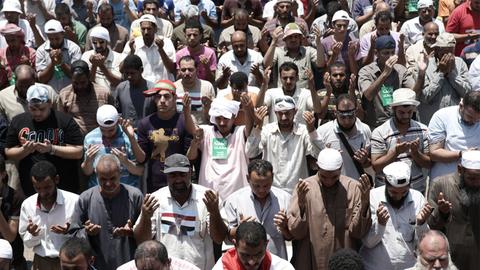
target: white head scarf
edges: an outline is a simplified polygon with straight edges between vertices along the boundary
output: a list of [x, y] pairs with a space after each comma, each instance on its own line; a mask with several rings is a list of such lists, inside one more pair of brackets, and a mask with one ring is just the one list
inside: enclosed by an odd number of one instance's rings
[[105, 28], [101, 26], [97, 26], [93, 28], [92, 29], [90, 33], [90, 37], [93, 37], [105, 40], [109, 43], [110, 43], [110, 40], [109, 31]]
[[236, 116], [238, 113], [240, 106], [240, 102], [231, 100], [229, 100], [222, 98], [217, 98], [212, 101], [211, 107], [209, 111], [210, 119], [211, 124], [216, 124], [215, 118], [219, 116], [226, 117], [224, 118], [230, 119]]

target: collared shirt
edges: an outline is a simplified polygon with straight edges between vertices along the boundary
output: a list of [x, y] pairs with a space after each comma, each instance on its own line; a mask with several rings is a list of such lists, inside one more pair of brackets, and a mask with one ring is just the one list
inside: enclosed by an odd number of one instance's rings
[[[277, 0], [273, 0], [266, 2], [263, 8], [263, 16], [262, 14], [263, 19], [269, 20], [274, 19], [275, 10], [275, 5], [277, 2]], [[297, 17], [303, 16], [304, 14], [304, 10], [303, 3], [299, 0], [295, 0], [298, 6], [297, 9]]]
[[406, 49], [405, 58], [406, 56], [407, 66], [407, 70], [413, 73], [414, 75], [417, 71], [417, 63], [420, 55], [424, 53], [428, 55], [425, 48], [424, 40], [423, 39], [418, 41], [414, 44], [410, 46]]
[[254, 75], [250, 72], [252, 65], [257, 64], [260, 66], [260, 71], [263, 72], [263, 59], [262, 55], [258, 52], [251, 49], [247, 49], [247, 55], [243, 65], [239, 60], [235, 54], [233, 50], [229, 51], [221, 56], [218, 62], [218, 67], [220, 67], [216, 69], [215, 79], [217, 80], [222, 76], [223, 72], [222, 66], [226, 66], [229, 67], [232, 73], [239, 71], [249, 75], [249, 85], [258, 85], [261, 83], [256, 81]]
[[[370, 191], [370, 211], [372, 214], [372, 225], [367, 235], [362, 240], [364, 246], [359, 250], [365, 264], [365, 269], [377, 270], [392, 269], [403, 269], [411, 267], [417, 262], [414, 253], [417, 243], [422, 235], [428, 230], [428, 226], [426, 222], [421, 225], [416, 224], [416, 216], [422, 209], [426, 201], [423, 195], [418, 191], [411, 189], [400, 208], [395, 208], [387, 201], [385, 193], [385, 186], [381, 186]], [[390, 217], [385, 225], [378, 224], [377, 209], [381, 202], [387, 209]]]
[[[198, 6], [199, 12], [200, 15], [202, 11], [206, 11], [207, 15], [210, 19], [211, 20], [216, 21], [218, 20], [217, 16], [216, 7], [213, 1], [209, 0], [200, 0], [196, 6]], [[180, 21], [182, 12], [191, 4], [190, 0], [178, 0], [175, 4], [175, 21]], [[206, 23], [205, 19], [201, 16], [200, 17], [200, 21], [203, 25], [204, 24]]]
[[110, 93], [110, 90], [94, 83], [92, 83], [88, 93], [78, 93], [74, 90], [72, 84], [66, 87], [59, 93], [59, 99], [58, 110], [66, 113], [72, 116], [80, 127], [82, 134], [86, 134], [98, 126], [96, 119], [97, 108], [106, 104], [114, 105], [113, 98]]
[[[56, 225], [65, 226], [66, 223], [71, 223], [71, 219], [74, 212], [74, 208], [79, 196], [76, 194], [66, 191], [57, 188], [57, 195], [56, 200], [53, 206], [50, 210], [45, 210], [38, 200], [38, 194], [35, 194], [27, 198], [22, 204], [19, 223], [19, 233], [26, 247], [33, 248], [34, 253], [42, 257], [46, 257], [57, 258], [59, 255], [59, 251], [64, 242], [69, 238], [67, 235], [58, 234], [51, 231], [50, 228]], [[36, 237], [29, 233], [27, 229], [30, 218], [32, 223], [37, 225], [40, 230], [39, 234]]]
[[[157, 30], [156, 35], [172, 39], [173, 29], [173, 24], [168, 21], [164, 19], [160, 18], [156, 18], [157, 24]], [[141, 32], [140, 23], [140, 19], [136, 19], [138, 20], [133, 21], [130, 28], [130, 36], [134, 38], [142, 36]]]
[[[86, 152], [90, 145], [98, 145], [100, 148], [96, 155], [94, 159], [93, 166], [95, 168], [101, 156], [105, 154], [111, 154], [112, 147], [123, 151], [127, 155], [127, 159], [135, 163], [136, 163], [136, 158], [133, 152], [132, 147], [130, 140], [125, 132], [117, 125], [116, 133], [114, 138], [109, 141], [104, 140], [101, 132], [100, 127], [98, 127], [86, 134], [84, 141], [84, 151]], [[125, 184], [140, 188], [140, 177], [136, 175], [131, 174], [126, 167], [122, 163], [120, 171], [120, 181]], [[92, 187], [98, 185], [98, 180], [95, 171], [89, 178], [89, 187]], [[134, 134], [135, 140], [138, 137]], [[86, 159], [86, 154], [83, 158]]]
[[[41, 4], [26, 0], [20, 0], [24, 2], [22, 6], [23, 7], [24, 7], [25, 14], [30, 14], [28, 13], [36, 14], [35, 20], [36, 24], [36, 25], [41, 26], [40, 29], [41, 29], [41, 33], [45, 33], [44, 30], [44, 26], [47, 21], [44, 15], [39, 6]], [[54, 10], [56, 1], [54, 0], [41, 0], [47, 12], [51, 14], [55, 14]]]
[[[360, 54], [361, 58], [367, 57], [369, 51], [371, 46], [371, 36], [372, 34], [376, 34], [376, 30], [374, 31], [366, 34], [362, 37], [360, 39]], [[400, 33], [392, 31], [390, 31], [390, 35], [392, 36], [395, 41], [395, 54], [398, 55], [398, 46], [400, 39]], [[374, 55], [374, 62], [377, 58], [376, 55], [375, 57]]]
[[280, 67], [283, 63], [288, 62], [292, 62], [297, 65], [298, 69], [298, 80], [296, 86], [298, 88], [309, 88], [308, 79], [308, 75], [306, 74], [306, 70], [313, 70], [313, 66], [312, 63], [316, 64], [317, 58], [317, 50], [310, 46], [300, 46], [298, 56], [293, 58], [288, 55], [288, 50], [283, 47], [276, 48], [273, 58], [273, 65], [277, 67], [274, 70], [274, 74], [277, 78], [277, 86], [279, 87], [282, 85], [280, 77]]
[[[269, 19], [265, 24], [263, 29], [264, 29], [269, 32], [266, 34], [270, 35], [270, 39], [269, 37], [268, 42], [270, 44], [273, 31], [278, 27], [281, 26], [280, 22], [277, 17], [272, 19]], [[303, 19], [299, 17], [291, 17], [290, 22], [295, 23], [302, 29], [302, 33], [304, 30], [304, 36], [308, 36], [309, 34], [309, 29], [307, 24], [304, 19]], [[285, 43], [283, 39], [283, 30], [278, 37], [277, 44], [277, 48], [280, 47], [280, 48], [285, 46]], [[272, 4], [273, 1], [268, 2]], [[264, 13], [264, 18], [265, 16], [265, 11]], [[297, 1], [297, 3], [299, 2], [301, 1]]]
[[182, 83], [182, 78], [174, 83], [176, 87], [177, 105], [177, 111], [183, 111], [183, 97], [185, 92], [187, 92], [191, 99], [191, 111], [194, 122], [198, 125], [205, 124], [209, 124], [209, 119], [204, 119], [204, 114], [202, 101], [202, 97], [208, 97], [213, 100], [215, 97], [215, 90], [213, 86], [209, 81], [197, 79], [193, 88], [191, 89], [185, 89]]
[[[251, 25], [248, 25], [247, 32], [246, 31], [247, 39], [247, 46], [250, 50], [257, 46], [257, 44], [261, 38], [261, 33], [260, 29], [255, 26]], [[233, 49], [231, 43], [231, 35], [236, 31], [234, 25], [232, 25], [221, 32], [218, 43], [220, 47], [222, 46], [226, 46], [228, 50], [232, 50]]]
[[340, 151], [343, 161], [341, 174], [355, 179], [359, 179], [360, 175], [354, 164], [353, 159], [349, 154], [345, 146], [340, 138], [339, 133], [343, 133], [354, 152], [362, 148], [369, 150], [370, 148], [371, 131], [368, 125], [364, 124], [358, 118], [355, 122], [355, 133], [351, 136], [349, 136], [340, 129], [337, 120], [328, 122], [318, 127], [317, 131], [320, 142], [319, 148], [323, 148], [323, 145], [329, 145], [329, 147]]
[[[371, 155], [385, 155], [390, 151], [395, 150], [397, 143], [410, 142], [419, 139], [419, 147], [418, 151], [428, 155], [429, 151], [428, 134], [427, 126], [411, 119], [409, 127], [404, 135], [402, 135], [396, 126], [393, 117], [372, 131], [371, 144]], [[415, 162], [410, 151], [399, 154], [394, 161], [402, 161], [411, 166], [411, 187], [419, 191], [424, 192], [426, 187], [426, 175], [423, 175], [422, 171], [422, 167]], [[378, 182], [376, 183], [383, 183], [384, 173], [377, 173], [376, 175]]]
[[[154, 41], [149, 48], [144, 42], [143, 37], [136, 37], [135, 40], [135, 55], [139, 56], [143, 63], [143, 71], [142, 76], [147, 80], [155, 82], [162, 79], [168, 79], [174, 81], [174, 75], [168, 71], [161, 58], [158, 47]], [[163, 38], [164, 45], [163, 49], [170, 60], [174, 63], [176, 62], [175, 49], [172, 42], [169, 38]], [[124, 54], [129, 54], [131, 49], [127, 42], [123, 51]]]
[[[429, 144], [444, 143], [444, 149], [451, 151], [460, 151], [478, 147], [480, 144], [480, 123], [476, 123], [473, 125], [466, 125], [461, 118], [459, 111], [459, 106], [450, 106], [439, 110], [434, 114], [428, 126], [429, 140]], [[430, 179], [434, 179], [437, 177], [456, 172], [458, 162], [457, 160], [449, 163], [437, 162], [434, 163], [430, 171]]]
[[468, 67], [471, 67], [472, 62], [476, 59], [479, 54], [480, 56], [480, 42], [478, 41], [473, 44], [471, 44], [465, 47], [462, 51], [460, 57], [464, 60]]
[[22, 47], [13, 52], [11, 48], [6, 43], [5, 47], [0, 47], [0, 87], [5, 87], [10, 85], [14, 85], [16, 81], [14, 74], [15, 69], [20, 65], [23, 64], [23, 57], [26, 57], [28, 61], [28, 65], [35, 68], [36, 54], [35, 50], [29, 47], [25, 46]]
[[[178, 26], [173, 29], [172, 39], [173, 45], [174, 43], [175, 48], [179, 48], [181, 46], [187, 46], [186, 38], [185, 33], [185, 22]], [[213, 41], [214, 43], [214, 33], [213, 29], [209, 26], [205, 24], [202, 24], [203, 31], [202, 35], [203, 39], [202, 38], [202, 43], [208, 42], [210, 46], [214, 47]]]
[[[313, 101], [311, 95], [310, 90], [303, 88], [296, 88], [296, 89], [292, 97], [295, 100], [297, 112], [294, 118], [294, 122], [299, 123], [305, 124], [305, 120], [303, 118], [303, 112], [313, 110]], [[276, 98], [281, 97], [285, 95], [282, 88], [273, 88], [268, 90], [265, 94], [264, 103], [269, 109], [269, 115], [268, 122], [271, 123], [277, 121], [276, 115], [274, 109], [274, 103]]]
[[[176, 52], [176, 60], [177, 58], [176, 67], [178, 71], [180, 69], [180, 65], [179, 60], [184, 56], [191, 56], [195, 61], [197, 65], [197, 76], [199, 79], [206, 80], [208, 79], [207, 75], [208, 71], [215, 75], [215, 71], [217, 68], [217, 59], [216, 54], [214, 49], [207, 47], [203, 45], [200, 45], [201, 47], [200, 51], [194, 53], [189, 50], [188, 46], [181, 49]], [[200, 61], [200, 57], [204, 57], [204, 58], [208, 59], [209, 64], [205, 65]]]
[[[15, 84], [0, 91], [0, 114], [9, 124], [14, 116], [15, 116], [28, 111], [28, 102], [24, 98], [19, 97], [18, 93], [15, 89]], [[58, 101], [58, 96], [54, 89], [51, 86], [39, 83], [35, 83], [35, 85], [39, 85], [43, 86], [47, 88], [49, 92], [49, 99], [52, 101], [54, 109], [57, 105]]]
[[[480, 90], [480, 57], [476, 57], [474, 61], [471, 63], [470, 68], [468, 73], [469, 77], [469, 80], [472, 86], [472, 90], [476, 90], [474, 91]], [[476, 43], [480, 45], [480, 42]]]
[[[328, 29], [331, 28], [328, 21], [327, 20], [327, 14], [325, 14], [315, 19], [312, 24], [311, 29], [317, 28], [319, 30], [319, 34], [323, 36]], [[348, 31], [354, 35], [356, 37], [358, 37], [358, 30], [359, 32], [358, 26], [354, 19], [350, 18], [349, 19]], [[312, 34], [315, 35], [315, 32], [314, 34], [312, 29]], [[314, 41], [315, 40], [311, 41], [314, 42]]]
[[[110, 43], [110, 48], [114, 51], [118, 52], [119, 53], [123, 52], [125, 45], [129, 46], [128, 45], [129, 37], [129, 30], [124, 27], [118, 24], [115, 24], [112, 28], [114, 29], [105, 28], [109, 31]], [[91, 30], [91, 28], [87, 34], [87, 36], [85, 46], [85, 51], [88, 51], [93, 49], [92, 41], [90, 36]], [[102, 26], [101, 24], [97, 24], [96, 26]]]
[[225, 137], [211, 125], [201, 125], [200, 127], [204, 133], [203, 141], [200, 143], [199, 148], [202, 152], [202, 156], [198, 183], [203, 186], [218, 191], [221, 199], [224, 200], [231, 194], [237, 190], [248, 185], [246, 177], [248, 173], [247, 167], [248, 165], [248, 157], [245, 150], [246, 142], [244, 132], [245, 126], [237, 126], [232, 133]]
[[[480, 33], [480, 17], [478, 12], [474, 12], [470, 6], [472, 1], [466, 1], [455, 8], [449, 17], [448, 22], [446, 28], [446, 32], [451, 33], [465, 34], [468, 33]], [[470, 40], [462, 42], [456, 42], [455, 53], [456, 56], [460, 56], [461, 52], [466, 45], [470, 44]]]
[[277, 231], [277, 227], [274, 223], [274, 218], [277, 213], [282, 210], [287, 211], [291, 197], [291, 195], [282, 189], [275, 187], [271, 187], [267, 200], [263, 206], [261, 204], [255, 197], [249, 185], [230, 195], [223, 204], [222, 212], [222, 216], [225, 216], [230, 229], [239, 225], [241, 220], [240, 215], [244, 217], [253, 217], [264, 226], [267, 233], [268, 243], [267, 249], [272, 253], [286, 260], [288, 259], [285, 241], [281, 232]]
[[150, 195], [158, 200], [159, 207], [156, 209], [151, 218], [151, 232], [155, 239], [163, 243], [169, 252], [169, 256], [185, 260], [191, 262], [201, 269], [210, 269], [214, 266], [213, 247], [213, 242], [210, 235], [209, 226], [209, 213], [203, 200], [205, 192], [209, 189], [196, 184], [191, 184], [192, 189], [191, 194], [187, 201], [182, 206], [177, 202], [171, 194], [169, 187], [165, 187], [158, 190]]
[[[423, 39], [423, 32], [424, 28], [420, 21], [419, 17], [416, 17], [411, 19], [404, 22], [400, 30], [400, 32], [404, 34], [405, 36], [405, 47], [408, 47], [418, 41]], [[432, 22], [433, 22], [438, 26], [440, 34], [446, 31], [443, 22], [435, 18], [432, 18]]]
[[428, 124], [433, 114], [441, 108], [455, 105], [459, 103], [461, 98], [472, 89], [469, 79], [467, 66], [461, 58], [455, 56], [455, 64], [450, 72], [446, 75], [438, 69], [438, 60], [434, 57], [430, 57], [425, 75], [424, 84], [422, 90], [422, 95], [419, 97], [421, 102], [418, 108], [420, 119], [423, 123]]
[[[350, 70], [350, 64], [349, 66], [350, 61], [349, 57], [348, 52], [349, 43], [352, 42], [358, 43], [359, 41], [353, 34], [348, 32], [348, 33], [345, 38], [342, 42], [343, 44], [340, 52], [335, 62], [340, 62], [345, 64], [347, 71], [348, 74]], [[337, 41], [335, 40], [334, 35], [331, 35], [327, 37], [322, 39], [321, 43], [324, 49], [325, 55], [325, 59], [327, 59], [333, 55], [333, 53], [332, 49], [334, 45]], [[359, 51], [357, 51], [355, 57], [354, 57], [357, 61], [361, 59], [361, 56]]]
[[[412, 89], [415, 85], [415, 81], [412, 75], [403, 65], [395, 64], [391, 73], [380, 87], [380, 88], [372, 101], [364, 104], [367, 108], [365, 121], [372, 129], [380, 125], [390, 118], [391, 112], [390, 104], [392, 100], [393, 91], [403, 87]], [[382, 72], [376, 61], [375, 61], [361, 68], [358, 75], [358, 81], [359, 91], [363, 93], [376, 81]]]
[[[68, 39], [64, 39], [63, 46], [61, 49], [62, 57], [62, 62], [71, 65], [75, 60], [80, 60], [82, 55], [80, 47], [76, 44]], [[44, 71], [51, 62], [50, 53], [51, 49], [49, 40], [48, 40], [40, 46], [37, 50], [36, 55], [36, 64], [35, 68], [37, 72]], [[58, 92], [65, 87], [71, 83], [71, 79], [65, 74], [59, 65], [54, 67], [54, 72], [48, 83], [51, 86]]]
[[[294, 270], [295, 268], [286, 260], [277, 256], [274, 254], [270, 253], [271, 259], [271, 264], [268, 270]], [[229, 266], [224, 265], [223, 256], [225, 256], [225, 252], [224, 254], [216, 263], [212, 270], [213, 270], [235, 269], [230, 267], [231, 268], [226, 268]]]
[[[35, 37], [32, 29], [29, 23], [26, 19], [19, 18], [19, 21], [18, 26], [23, 29], [24, 34], [24, 38], [25, 46], [32, 48], [36, 48], [37, 46], [36, 47]], [[0, 35], [0, 48], [5, 48], [7, 45], [6, 41], [3, 35]], [[1, 27], [5, 26], [8, 22], [5, 18], [0, 21], [0, 27]], [[36, 25], [38, 31], [39, 31], [41, 34], [43, 30], [40, 30], [40, 27], [38, 27], [38, 21]]]
[[[118, 53], [110, 49], [107, 50], [109, 51], [104, 63], [105, 67], [114, 75], [120, 78], [122, 75], [120, 71], [120, 64], [122, 63], [126, 56], [125, 54]], [[98, 66], [96, 69], [95, 80], [94, 82], [101, 86], [111, 90], [115, 90], [115, 86], [112, 85], [103, 72]], [[90, 57], [96, 54], [95, 50], [91, 50], [83, 53], [83, 54], [81, 59], [89, 65], [90, 69], [92, 68], [92, 64], [90, 61]]]
[[248, 137], [247, 150], [250, 158], [254, 158], [263, 152], [263, 159], [271, 162], [273, 166], [273, 185], [291, 193], [300, 179], [304, 179], [309, 176], [308, 171], [306, 156], [309, 155], [317, 158], [319, 151], [318, 147], [311, 142], [317, 139], [317, 131], [309, 133], [305, 125], [296, 123], [294, 124], [292, 132], [288, 134], [283, 134], [280, 130], [277, 121], [264, 126], [261, 131], [258, 129], [254, 129], [251, 136]]

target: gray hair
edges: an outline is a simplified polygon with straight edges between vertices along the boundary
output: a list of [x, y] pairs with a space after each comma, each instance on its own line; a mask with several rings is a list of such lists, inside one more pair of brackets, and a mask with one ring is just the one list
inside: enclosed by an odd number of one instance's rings
[[97, 170], [99, 166], [104, 164], [104, 163], [108, 164], [109, 163], [114, 163], [120, 171], [121, 166], [121, 162], [120, 161], [115, 155], [111, 154], [103, 154], [99, 159], [95, 167], [95, 173], [97, 173]]

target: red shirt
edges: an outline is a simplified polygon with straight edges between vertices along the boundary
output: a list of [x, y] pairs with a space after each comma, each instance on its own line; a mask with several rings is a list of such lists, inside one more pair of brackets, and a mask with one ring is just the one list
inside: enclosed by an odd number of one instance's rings
[[25, 46], [19, 50], [21, 51], [16, 53], [16, 55], [12, 55], [10, 50], [8, 48], [1, 48], [0, 51], [0, 90], [10, 85], [10, 82], [12, 78], [12, 75], [17, 66], [21, 64], [21, 59], [24, 55], [29, 61], [29, 66], [35, 67], [36, 53], [34, 49]]
[[[470, 1], [466, 1], [468, 2], [463, 3], [453, 10], [451, 15], [448, 20], [448, 23], [446, 28], [446, 32], [451, 33], [463, 34], [473, 32], [480, 31], [480, 12], [475, 12], [471, 9], [470, 5]], [[460, 56], [461, 52], [466, 45], [473, 43], [470, 41], [466, 41], [471, 43], [457, 42], [455, 52], [455, 56]]]

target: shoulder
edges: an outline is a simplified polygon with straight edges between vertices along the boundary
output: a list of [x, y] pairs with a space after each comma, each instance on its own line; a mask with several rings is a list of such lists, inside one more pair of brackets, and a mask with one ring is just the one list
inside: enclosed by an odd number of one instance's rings
[[272, 261], [271, 269], [277, 269], [288, 270], [292, 270], [296, 269], [292, 266], [292, 264], [285, 260], [271, 253]]
[[137, 198], [139, 197], [143, 198], [143, 195], [141, 191], [137, 188], [129, 185], [123, 184], [121, 184], [127, 191], [131, 197]]
[[65, 190], [57, 189], [67, 201], [74, 202], [75, 202], [79, 199], [79, 195]]
[[97, 95], [108, 95], [110, 94], [110, 90], [103, 86], [95, 83], [93, 83], [94, 90]]
[[275, 197], [279, 198], [281, 200], [286, 200], [288, 203], [291, 197], [291, 194], [280, 188], [272, 186], [271, 188], [271, 192], [273, 193]]

